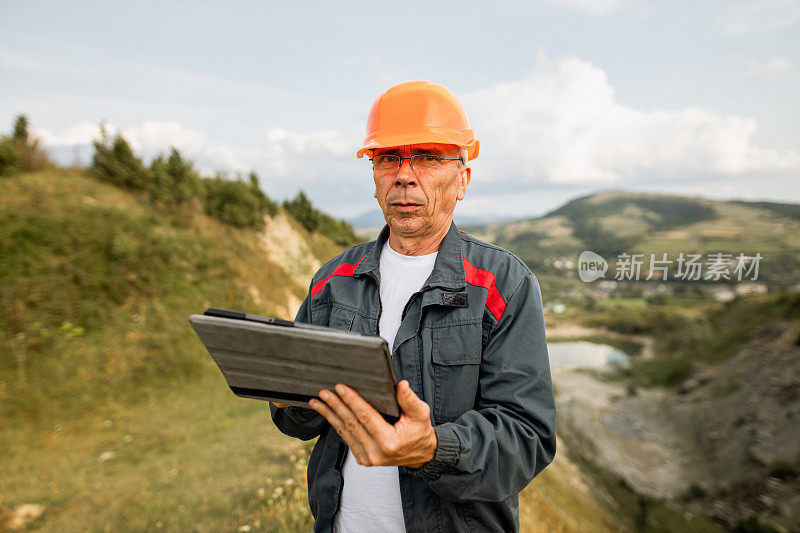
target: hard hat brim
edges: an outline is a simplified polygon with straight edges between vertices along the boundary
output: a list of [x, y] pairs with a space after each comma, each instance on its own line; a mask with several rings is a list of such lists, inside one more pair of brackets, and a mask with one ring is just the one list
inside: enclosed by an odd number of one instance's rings
[[473, 160], [478, 156], [480, 142], [476, 139], [465, 145], [453, 142], [452, 138], [433, 134], [421, 136], [417, 133], [412, 135], [401, 135], [381, 138], [369, 142], [357, 151], [356, 157], [361, 158], [369, 151], [380, 148], [389, 148], [415, 144], [432, 143], [446, 144], [458, 146], [467, 150], [468, 155], [467, 160]]

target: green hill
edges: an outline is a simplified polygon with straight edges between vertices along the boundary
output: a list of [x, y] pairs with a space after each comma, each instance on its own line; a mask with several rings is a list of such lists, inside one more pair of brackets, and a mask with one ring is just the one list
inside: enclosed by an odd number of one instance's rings
[[758, 252], [762, 257], [758, 279], [773, 288], [785, 289], [797, 282], [800, 268], [797, 258], [800, 253], [800, 205], [763, 202], [720, 201], [697, 197], [618, 191], [609, 191], [578, 198], [541, 217], [474, 227], [468, 230], [516, 253], [537, 272], [545, 276], [555, 274], [554, 286], [564, 289], [564, 279], [578, 280], [574, 270], [556, 264], [561, 258], [575, 261], [582, 250], [591, 250], [607, 258], [610, 268], [605, 279], [613, 278], [616, 255], [623, 253], [654, 253], [658, 259], [665, 251], [672, 260], [681, 252], [703, 254], [724, 253], [753, 255]]

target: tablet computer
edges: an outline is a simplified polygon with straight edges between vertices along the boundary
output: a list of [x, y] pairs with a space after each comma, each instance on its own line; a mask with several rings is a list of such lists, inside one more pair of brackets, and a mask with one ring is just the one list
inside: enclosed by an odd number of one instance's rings
[[232, 392], [240, 397], [274, 401], [296, 406], [309, 407], [308, 402], [323, 389], [333, 390], [335, 383], [346, 384], [355, 390], [390, 422], [396, 421], [401, 413], [396, 401], [396, 380], [387, 343], [379, 336], [364, 335], [330, 328], [298, 323], [276, 318], [258, 316], [224, 309], [207, 308], [202, 315], [190, 315], [189, 322], [222, 372]]

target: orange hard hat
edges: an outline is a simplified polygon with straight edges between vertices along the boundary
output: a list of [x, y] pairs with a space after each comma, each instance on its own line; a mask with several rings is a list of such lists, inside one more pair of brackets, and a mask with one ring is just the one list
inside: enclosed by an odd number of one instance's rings
[[378, 97], [372, 105], [367, 121], [366, 134], [363, 145], [357, 152], [357, 157], [361, 158], [368, 150], [423, 143], [435, 143], [452, 144], [467, 149], [469, 160], [477, 158], [479, 150], [479, 142], [470, 126], [465, 110], [453, 93], [443, 86], [427, 81], [409, 81], [392, 86]]

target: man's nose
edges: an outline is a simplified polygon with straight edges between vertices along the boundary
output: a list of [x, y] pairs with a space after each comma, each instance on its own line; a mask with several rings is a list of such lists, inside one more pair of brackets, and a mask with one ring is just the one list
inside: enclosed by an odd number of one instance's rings
[[395, 181], [396, 184], [402, 186], [412, 186], [416, 184], [416, 176], [413, 168], [412, 168], [410, 159], [401, 159]]

